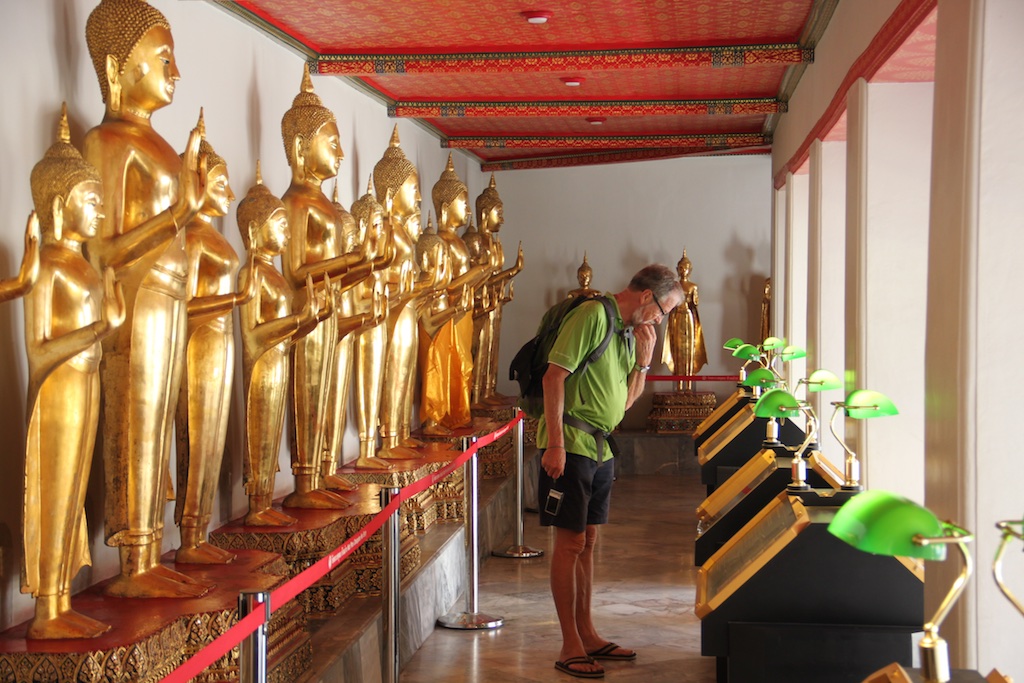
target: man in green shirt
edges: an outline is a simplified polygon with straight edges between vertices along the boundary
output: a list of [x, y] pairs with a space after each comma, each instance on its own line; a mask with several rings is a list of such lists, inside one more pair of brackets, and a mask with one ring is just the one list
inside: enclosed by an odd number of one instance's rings
[[591, 617], [593, 555], [598, 525], [606, 523], [615, 463], [603, 439], [621, 420], [625, 412], [642, 392], [656, 342], [656, 327], [684, 297], [674, 270], [656, 263], [638, 271], [624, 291], [609, 296], [618, 314], [611, 321], [615, 331], [607, 350], [580, 374], [574, 372], [604, 339], [609, 321], [604, 304], [596, 300], [581, 304], [565, 316], [548, 357], [549, 366], [543, 378], [544, 412], [538, 426], [538, 445], [542, 450], [538, 492], [542, 525], [557, 527], [551, 562], [551, 587], [564, 641], [555, 668], [570, 675], [583, 678], [601, 678], [605, 670], [593, 660], [635, 660], [636, 653], [599, 637]]

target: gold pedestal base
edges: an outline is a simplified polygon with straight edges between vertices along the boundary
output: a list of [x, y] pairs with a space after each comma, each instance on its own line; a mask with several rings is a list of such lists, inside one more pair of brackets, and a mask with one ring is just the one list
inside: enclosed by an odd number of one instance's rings
[[[199, 581], [216, 585], [205, 597], [187, 600], [110, 598], [103, 595], [104, 581], [73, 597], [73, 609], [112, 626], [110, 630], [97, 638], [69, 640], [25, 640], [27, 622], [0, 634], [0, 681], [15, 683], [45, 681], [55, 683], [158, 682], [236, 623], [237, 598], [240, 591], [271, 591], [287, 579], [287, 566], [278, 555], [257, 551], [240, 551], [232, 563], [225, 565], [198, 565], [174, 564], [170, 552], [163, 563]], [[298, 606], [283, 608], [273, 615], [269, 628], [268, 679], [274, 683], [286, 683], [296, 680], [311, 666], [312, 651], [304, 614]], [[206, 669], [195, 680], [206, 683], [238, 680], [238, 653], [236, 648]]]
[[[403, 488], [427, 476], [439, 468], [420, 458], [387, 460], [392, 468], [388, 470], [359, 469], [347, 464], [338, 471], [339, 475], [354, 483], [372, 485], [381, 488]], [[405, 523], [410, 533], [425, 532], [437, 519], [433, 490], [427, 489], [404, 503], [401, 509]], [[419, 452], [424, 449], [409, 449]]]
[[[210, 534], [210, 542], [226, 550], [257, 549], [279, 553], [287, 564], [289, 576], [294, 576], [320, 560], [363, 528], [380, 510], [378, 486], [362, 485], [356, 491], [339, 493], [352, 504], [344, 510], [323, 510], [288, 508], [286, 513], [296, 518], [296, 524], [288, 527], [254, 527], [245, 525], [241, 519], [233, 521]], [[382, 587], [381, 565], [382, 561], [379, 531], [344, 561], [312, 586], [301, 593], [298, 599], [307, 614], [332, 614], [349, 599], [358, 595], [379, 595]], [[404, 523], [401, 532], [401, 574], [403, 578], [419, 565], [421, 553], [418, 542]]]
[[717, 398], [714, 392], [706, 391], [677, 391], [675, 392], [658, 392], [654, 394], [652, 408], [648, 418], [648, 428], [658, 433], [693, 433], [703, 420], [713, 412], [717, 404]]

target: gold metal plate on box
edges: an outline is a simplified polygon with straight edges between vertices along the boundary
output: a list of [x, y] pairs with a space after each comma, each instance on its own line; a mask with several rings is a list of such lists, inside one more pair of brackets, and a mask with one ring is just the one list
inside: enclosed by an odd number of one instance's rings
[[724, 401], [716, 407], [714, 411], [697, 426], [695, 433], [695, 437], [700, 437], [728, 412], [733, 409], [737, 402], [742, 400], [746, 400], [747, 396], [743, 391], [738, 389]]
[[723, 448], [728, 445], [731, 441], [754, 421], [755, 417], [752, 405], [746, 405], [728, 420], [725, 424], [698, 447], [698, 461], [701, 466], [705, 465]]

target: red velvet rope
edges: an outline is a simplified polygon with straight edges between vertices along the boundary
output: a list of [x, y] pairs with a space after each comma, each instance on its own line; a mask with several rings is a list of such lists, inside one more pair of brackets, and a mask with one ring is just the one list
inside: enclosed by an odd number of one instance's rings
[[681, 381], [714, 382], [738, 382], [740, 378], [736, 375], [647, 375], [647, 381]]
[[[468, 449], [442, 468], [401, 489], [396, 497], [364, 527], [334, 550], [275, 590], [270, 594], [270, 613], [284, 605], [336, 567], [347, 558], [383, 526], [388, 517], [397, 512], [402, 503], [442, 480], [464, 464], [480, 449], [505, 436], [524, 416], [520, 410], [514, 419], [497, 430], [480, 438]], [[266, 610], [256, 610], [239, 621], [163, 679], [161, 683], [184, 683], [191, 680], [241, 642], [267, 620]]]

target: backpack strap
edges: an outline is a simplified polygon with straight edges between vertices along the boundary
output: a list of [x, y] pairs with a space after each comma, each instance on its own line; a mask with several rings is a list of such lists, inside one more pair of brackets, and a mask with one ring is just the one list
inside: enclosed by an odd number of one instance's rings
[[598, 462], [603, 463], [605, 459], [604, 454], [605, 443], [607, 443], [612, 454], [617, 456], [619, 453], [617, 445], [610, 432], [607, 432], [581, 419], [563, 412], [562, 420], [564, 425], [568, 425], [593, 436], [596, 442], [597, 448]]
[[626, 335], [624, 330], [615, 330], [615, 322], [616, 312], [613, 304], [607, 296], [601, 296], [596, 298], [603, 304], [607, 319], [607, 330], [605, 336], [596, 348], [587, 357], [575, 371], [581, 373], [586, 370], [587, 366], [600, 358], [605, 352], [610, 344], [612, 337], [616, 333], [622, 334], [627, 343], [627, 347], [632, 351], [632, 335]]

